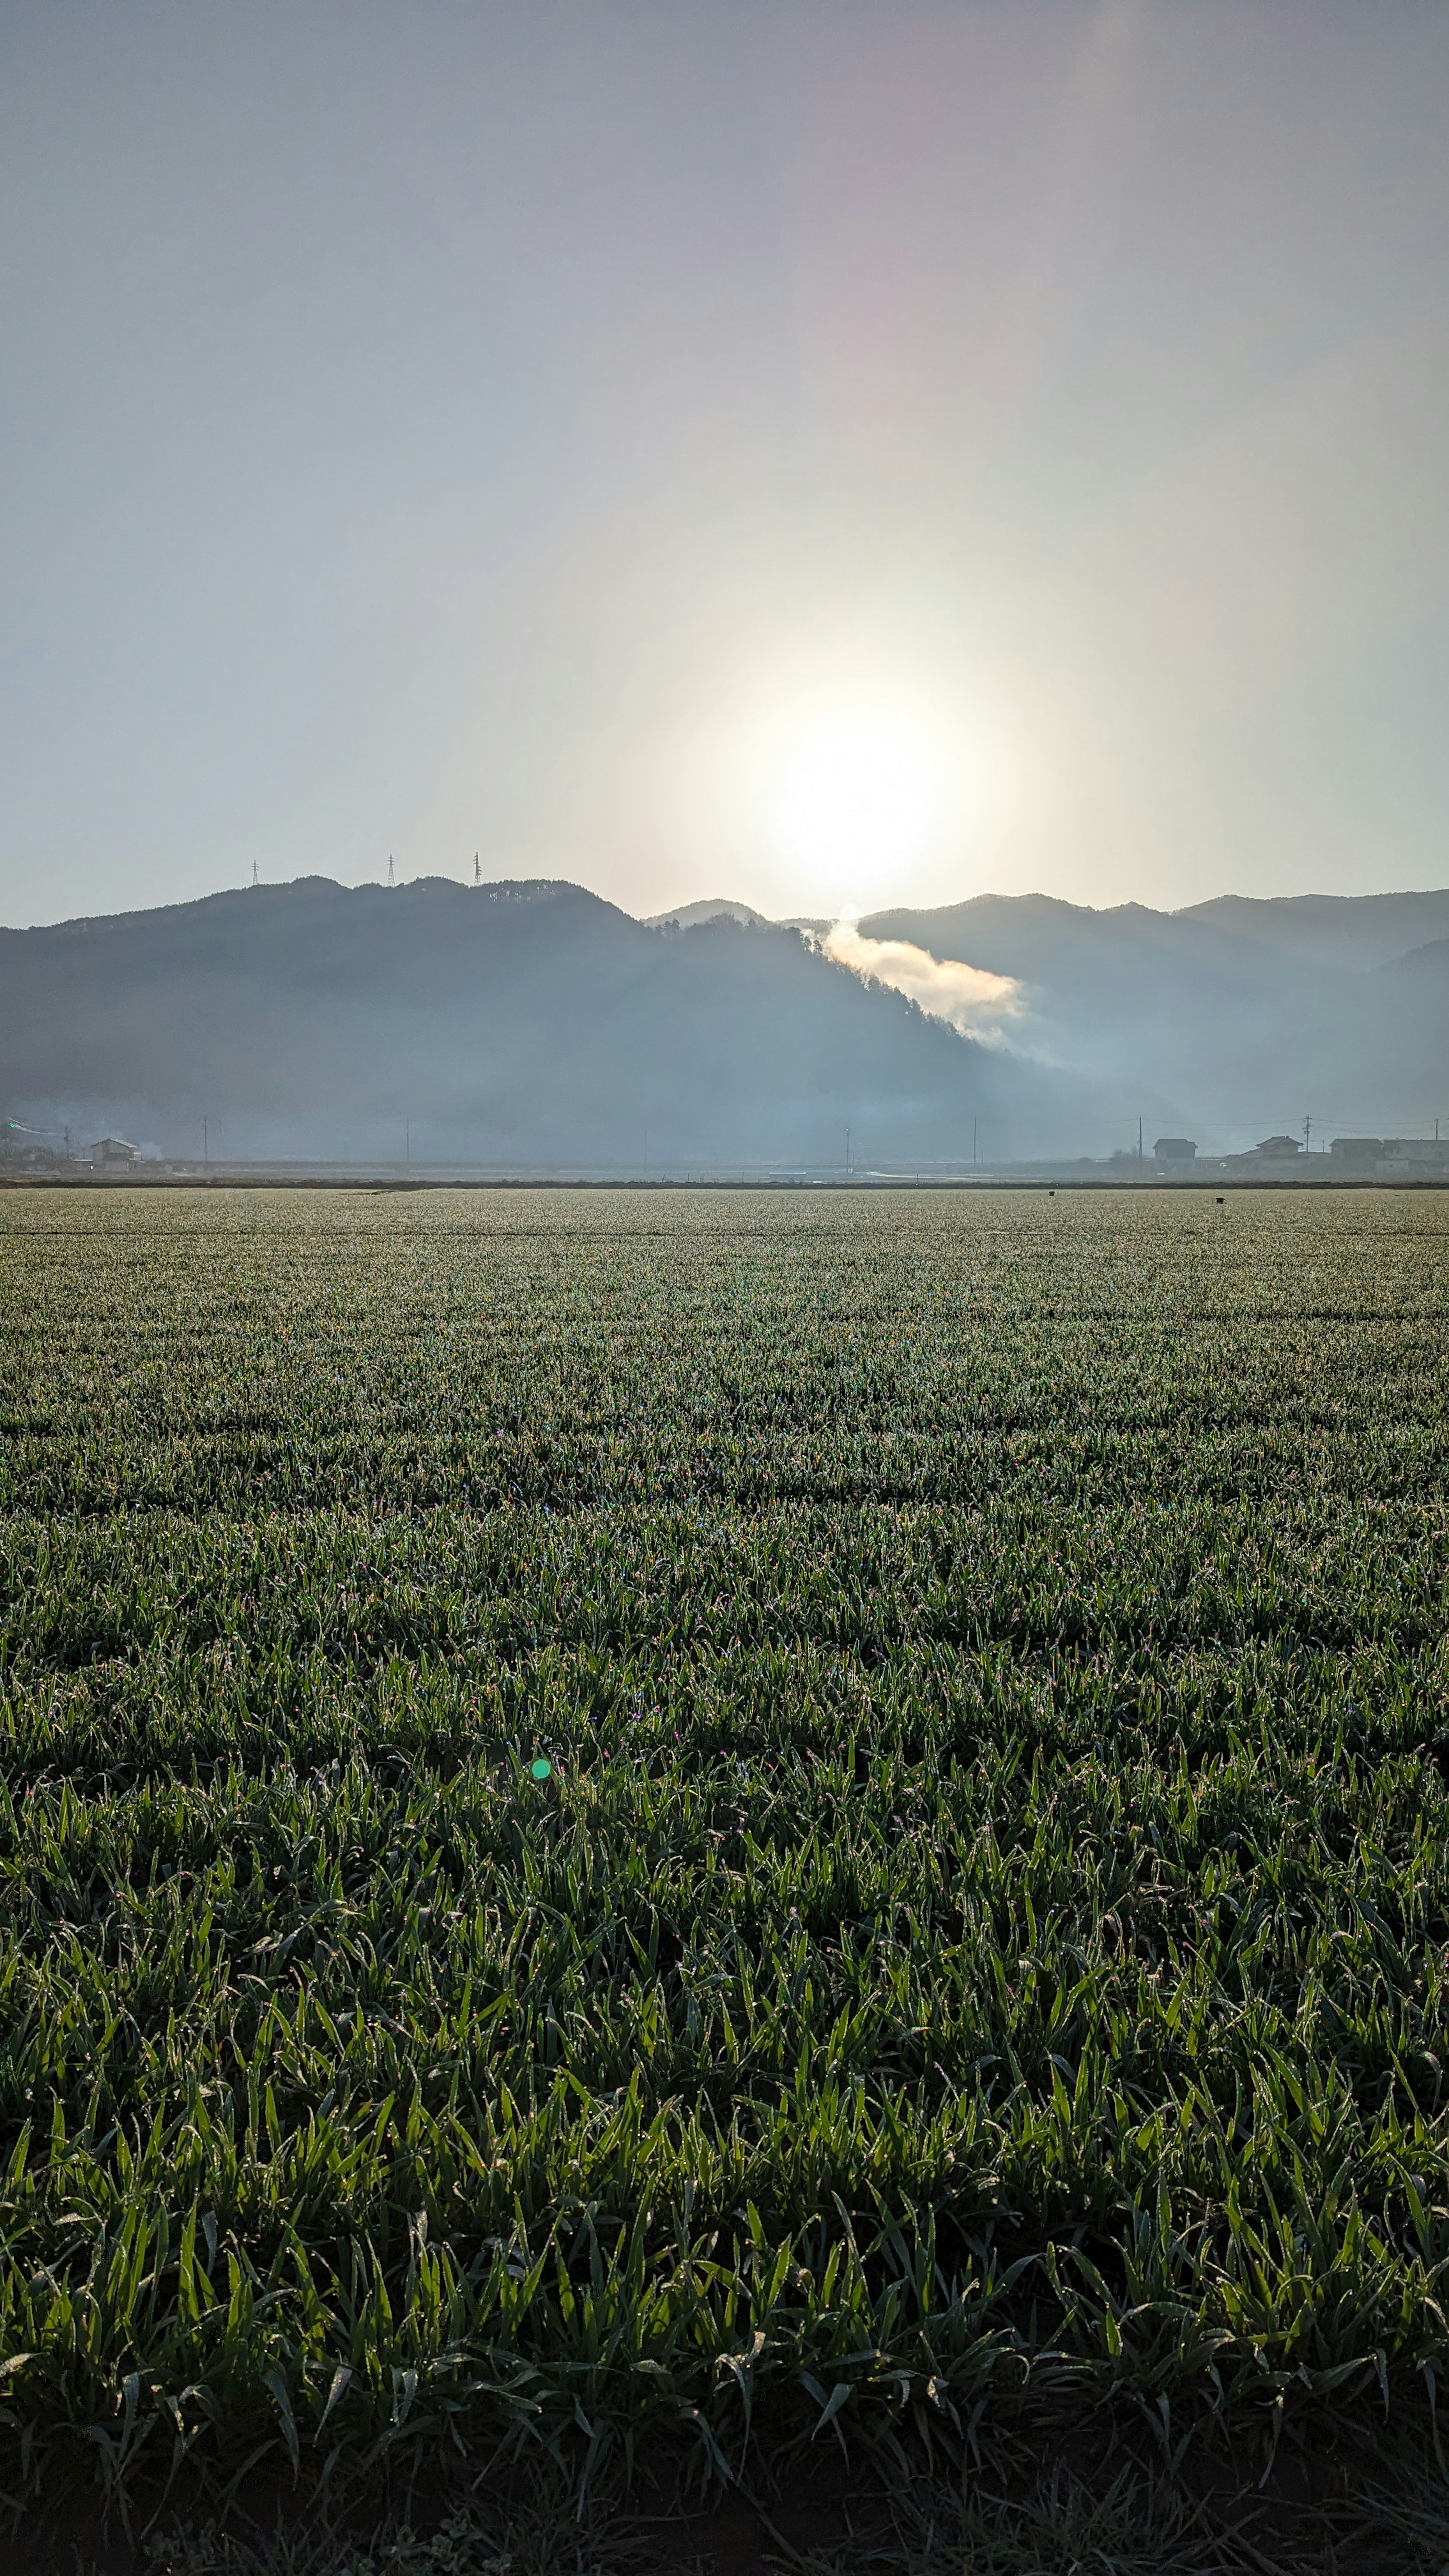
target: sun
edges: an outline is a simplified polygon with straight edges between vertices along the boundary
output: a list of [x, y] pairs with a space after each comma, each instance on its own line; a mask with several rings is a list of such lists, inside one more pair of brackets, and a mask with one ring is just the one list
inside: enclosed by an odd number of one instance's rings
[[945, 763], [928, 730], [904, 712], [868, 703], [825, 708], [792, 728], [779, 744], [770, 782], [768, 815], [771, 838], [802, 892], [843, 912], [855, 903], [877, 900], [927, 851], [940, 829], [946, 798]]

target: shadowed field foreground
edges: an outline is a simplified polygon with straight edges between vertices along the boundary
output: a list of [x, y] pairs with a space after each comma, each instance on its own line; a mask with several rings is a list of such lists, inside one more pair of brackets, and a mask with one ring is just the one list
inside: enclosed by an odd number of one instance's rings
[[26, 2508], [80, 2480], [143, 2516], [175, 2471], [178, 2495], [487, 2472], [549, 2458], [577, 2495], [639, 2468], [770, 2491], [792, 2458], [919, 2480], [1122, 2439], [1166, 2481], [1403, 2443], [1435, 2472], [1449, 2235], [1449, 1848], [1445, 1791], [1449, 1198], [778, 1197], [10, 1194], [0, 1209], [1, 1726], [0, 2483]]

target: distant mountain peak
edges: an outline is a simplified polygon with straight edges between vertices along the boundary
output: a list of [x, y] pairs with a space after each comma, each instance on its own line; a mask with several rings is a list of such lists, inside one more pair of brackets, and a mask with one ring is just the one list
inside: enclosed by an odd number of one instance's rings
[[191, 904], [66, 927], [0, 932], [0, 1109], [26, 1126], [117, 1138], [154, 1133], [170, 1155], [360, 1162], [432, 1155], [481, 1167], [634, 1167], [642, 1162], [836, 1168], [846, 1148], [911, 1164], [968, 1157], [973, 1130], [1017, 1152], [1086, 1124], [1078, 1087], [976, 1044], [894, 993], [870, 987], [747, 906], [697, 906], [685, 936], [662, 936], [582, 886], [543, 878], [474, 887], [441, 877], [346, 888], [324, 878], [245, 888]]
[[643, 917], [643, 926], [650, 928], [676, 927], [682, 929], [694, 928], [719, 919], [728, 919], [745, 926], [774, 927], [767, 917], [742, 900], [721, 897], [703, 899], [671, 908], [652, 916]]

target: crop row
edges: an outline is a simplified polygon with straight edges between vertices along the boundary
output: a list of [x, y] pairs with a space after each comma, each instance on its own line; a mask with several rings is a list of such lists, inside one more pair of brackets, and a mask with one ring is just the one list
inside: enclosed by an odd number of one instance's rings
[[1448, 1219], [1438, 1198], [1184, 1199], [111, 1196], [35, 1192], [0, 1210], [0, 2428], [13, 2491], [81, 2441], [112, 2485], [161, 2477], [182, 2452], [218, 2476], [268, 2452], [308, 2473], [542, 2442], [577, 2465], [664, 2439], [714, 2473], [817, 2434], [912, 2456], [1099, 2404], [1126, 2410], [1167, 2453], [1216, 2423], [1272, 2446], [1286, 2421], [1368, 2424], [1387, 2404], [1433, 2430], [1449, 2251]]

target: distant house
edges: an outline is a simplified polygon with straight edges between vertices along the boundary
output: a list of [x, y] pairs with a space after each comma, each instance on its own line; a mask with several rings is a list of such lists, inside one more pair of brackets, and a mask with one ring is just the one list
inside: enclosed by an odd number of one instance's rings
[[1383, 1145], [1382, 1169], [1397, 1176], [1449, 1172], [1449, 1143], [1423, 1138], [1386, 1138]]
[[1358, 1136], [1339, 1136], [1331, 1140], [1329, 1151], [1331, 1165], [1348, 1170], [1361, 1171], [1373, 1169], [1383, 1157], [1385, 1150], [1384, 1140], [1378, 1137]]
[[1164, 1137], [1156, 1140], [1153, 1149], [1154, 1158], [1158, 1163], [1179, 1164], [1195, 1161], [1197, 1150], [1195, 1141], [1177, 1137]]
[[1306, 1157], [1303, 1139], [1280, 1133], [1263, 1139], [1253, 1148], [1241, 1153], [1224, 1157], [1220, 1168], [1226, 1173], [1249, 1179], [1257, 1177], [1282, 1178], [1284, 1165], [1294, 1165], [1307, 1174], [1311, 1169], [1311, 1158]]
[[1449, 1171], [1449, 1139], [1355, 1137], [1335, 1137], [1330, 1144], [1330, 1164], [1343, 1172], [1372, 1173], [1398, 1176]]
[[95, 1142], [91, 1150], [92, 1167], [105, 1168], [113, 1164], [127, 1165], [135, 1163], [138, 1158], [138, 1148], [127, 1141], [114, 1137], [105, 1137]]

